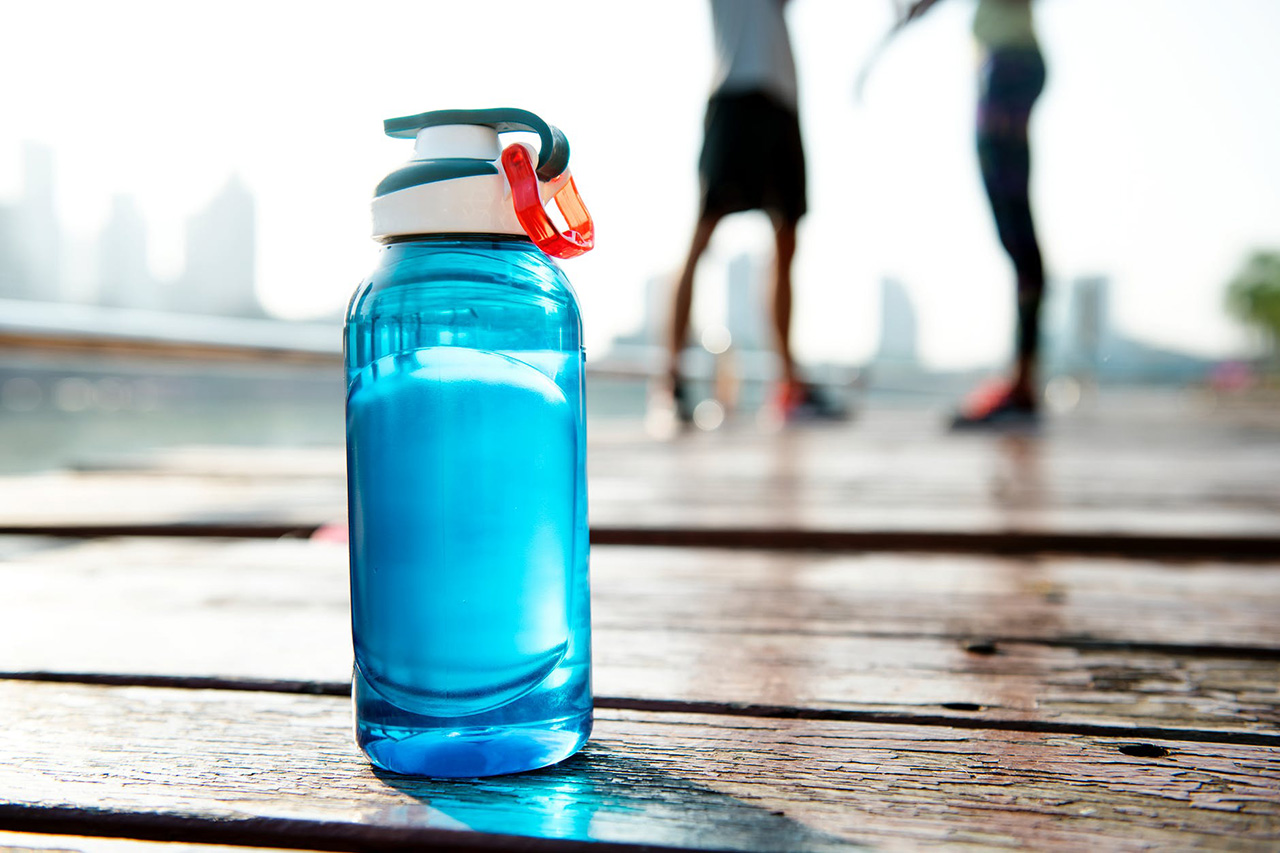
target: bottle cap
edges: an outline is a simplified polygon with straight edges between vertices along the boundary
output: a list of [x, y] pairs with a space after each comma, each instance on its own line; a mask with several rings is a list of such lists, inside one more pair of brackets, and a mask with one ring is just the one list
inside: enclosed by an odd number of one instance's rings
[[[385, 177], [375, 191], [373, 206], [374, 237], [382, 241], [401, 236], [436, 233], [478, 233], [528, 235], [547, 254], [564, 258], [591, 250], [594, 240], [593, 224], [568, 169], [569, 145], [563, 133], [529, 111], [511, 108], [479, 110], [440, 110], [385, 120], [384, 127], [389, 137], [415, 140], [414, 158]], [[538, 135], [538, 149], [519, 141], [502, 148], [500, 134], [518, 132]], [[544, 207], [553, 198], [569, 227], [559, 231]]]

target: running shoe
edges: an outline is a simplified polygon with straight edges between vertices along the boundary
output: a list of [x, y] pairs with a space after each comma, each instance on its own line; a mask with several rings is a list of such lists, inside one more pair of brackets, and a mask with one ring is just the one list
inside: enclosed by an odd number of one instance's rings
[[689, 386], [681, 379], [673, 382], [655, 383], [650, 390], [645, 420], [646, 431], [656, 438], [672, 438], [693, 423], [693, 413], [695, 405]]
[[850, 414], [848, 409], [831, 398], [827, 393], [817, 386], [801, 382], [783, 382], [776, 391], [772, 407], [784, 422], [829, 421], [840, 421], [847, 420]]
[[1034, 400], [1019, 399], [1008, 382], [998, 381], [981, 385], [967, 397], [950, 421], [950, 428], [955, 431], [974, 430], [1007, 430], [1033, 429], [1039, 426], [1039, 413]]

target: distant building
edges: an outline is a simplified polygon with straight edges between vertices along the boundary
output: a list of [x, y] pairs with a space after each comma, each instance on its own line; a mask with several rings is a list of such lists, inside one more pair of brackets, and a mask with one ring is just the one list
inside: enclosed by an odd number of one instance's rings
[[[737, 350], [759, 350], [767, 344], [767, 339], [762, 333], [762, 320], [760, 314], [763, 307], [761, 298], [758, 267], [749, 254], [736, 255], [729, 263], [727, 271], [727, 315], [725, 325], [731, 334], [732, 344]], [[618, 335], [613, 342], [615, 346], [666, 346], [669, 333], [671, 302], [674, 284], [671, 276], [665, 274], [650, 277], [645, 281], [643, 315], [631, 331]]]
[[185, 267], [170, 301], [177, 311], [228, 316], [263, 316], [263, 311], [256, 294], [256, 224], [255, 201], [250, 191], [238, 177], [233, 177], [223, 189], [204, 209], [193, 216], [187, 223]]
[[23, 279], [6, 284], [5, 296], [55, 301], [63, 300], [61, 268], [61, 231], [56, 210], [53, 153], [48, 146], [37, 143], [25, 143], [23, 149], [21, 196], [17, 208], [16, 236], [18, 264]]
[[646, 280], [644, 287], [642, 312], [637, 322], [629, 331], [618, 334], [612, 341], [612, 347], [642, 347], [665, 346], [668, 333], [668, 312], [672, 283], [669, 275], [655, 275]]
[[644, 287], [644, 310], [641, 326], [643, 337], [641, 342], [653, 345], [665, 345], [669, 334], [669, 311], [672, 292], [672, 283], [669, 275], [656, 275], [646, 280]]
[[26, 276], [20, 252], [20, 243], [18, 229], [19, 218], [17, 208], [10, 205], [0, 205], [0, 298], [11, 298], [24, 295]]
[[1109, 384], [1158, 384], [1173, 385], [1201, 381], [1213, 366], [1215, 360], [1142, 342], [1124, 334], [1111, 319], [1110, 280], [1106, 275], [1087, 275], [1062, 284], [1062, 295], [1055, 297], [1055, 308], [1045, 329], [1048, 373], [1066, 373], [1086, 382]]
[[145, 221], [134, 199], [130, 195], [119, 194], [113, 197], [110, 212], [100, 235], [97, 255], [100, 300], [104, 305], [157, 310], [165, 307], [161, 302], [158, 284], [150, 272], [147, 251], [147, 235]]
[[894, 279], [886, 277], [881, 280], [881, 338], [874, 360], [877, 364], [913, 367], [918, 366], [918, 324], [916, 310], [909, 294], [902, 284]]
[[730, 333], [732, 344], [739, 352], [760, 350], [768, 347], [768, 340], [764, 332], [762, 313], [765, 307], [761, 286], [760, 270], [751, 255], [744, 253], [731, 258], [727, 268], [727, 309], [726, 326]]
[[1072, 284], [1068, 314], [1070, 318], [1067, 363], [1070, 369], [1091, 376], [1096, 375], [1101, 361], [1103, 347], [1112, 337], [1108, 322], [1109, 282], [1105, 276], [1094, 276], [1078, 277]]

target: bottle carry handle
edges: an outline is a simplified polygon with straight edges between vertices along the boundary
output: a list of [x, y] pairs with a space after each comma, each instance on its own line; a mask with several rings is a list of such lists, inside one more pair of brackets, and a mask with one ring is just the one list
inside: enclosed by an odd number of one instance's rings
[[[527, 234], [542, 251], [556, 258], [569, 258], [592, 250], [594, 243], [594, 225], [568, 170], [569, 144], [564, 134], [532, 112], [514, 108], [476, 110], [440, 110], [384, 120], [384, 129], [387, 135], [396, 138], [413, 139], [421, 130], [431, 127], [461, 125], [475, 125], [489, 127], [500, 133], [529, 132], [537, 134], [540, 142], [535, 167], [531, 147], [521, 143], [512, 144], [503, 150], [500, 158], [511, 192], [516, 217]], [[552, 196], [570, 228], [562, 233], [547, 214], [538, 181], [545, 183], [564, 181]]]
[[566, 168], [561, 174], [565, 183], [552, 195], [569, 228], [563, 232], [559, 230], [546, 211], [534, 169], [529, 146], [516, 142], [502, 151], [501, 162], [510, 187], [516, 216], [528, 236], [546, 254], [562, 259], [576, 256], [591, 250], [594, 245], [594, 224], [576, 188], [576, 184]]
[[431, 127], [459, 125], [475, 125], [489, 127], [500, 133], [517, 132], [537, 133], [540, 140], [536, 173], [540, 181], [549, 182], [560, 176], [568, 167], [570, 150], [567, 138], [559, 129], [550, 125], [534, 113], [517, 108], [497, 108], [476, 110], [437, 110], [409, 116], [387, 119], [383, 123], [386, 135], [393, 138], [414, 139], [421, 130]]

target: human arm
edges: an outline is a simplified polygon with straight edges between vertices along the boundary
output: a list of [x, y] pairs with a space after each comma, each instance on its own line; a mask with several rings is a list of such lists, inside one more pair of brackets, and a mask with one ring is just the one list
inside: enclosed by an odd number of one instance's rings
[[936, 0], [917, 0], [905, 6], [895, 0], [895, 19], [892, 26], [884, 35], [874, 48], [864, 63], [855, 81], [854, 96], [856, 101], [861, 101], [866, 82], [877, 61], [889, 44], [905, 26], [923, 14], [938, 1]]
[[914, 20], [920, 17], [936, 4], [937, 0], [917, 0], [908, 6], [906, 13], [902, 21], [904, 24]]

